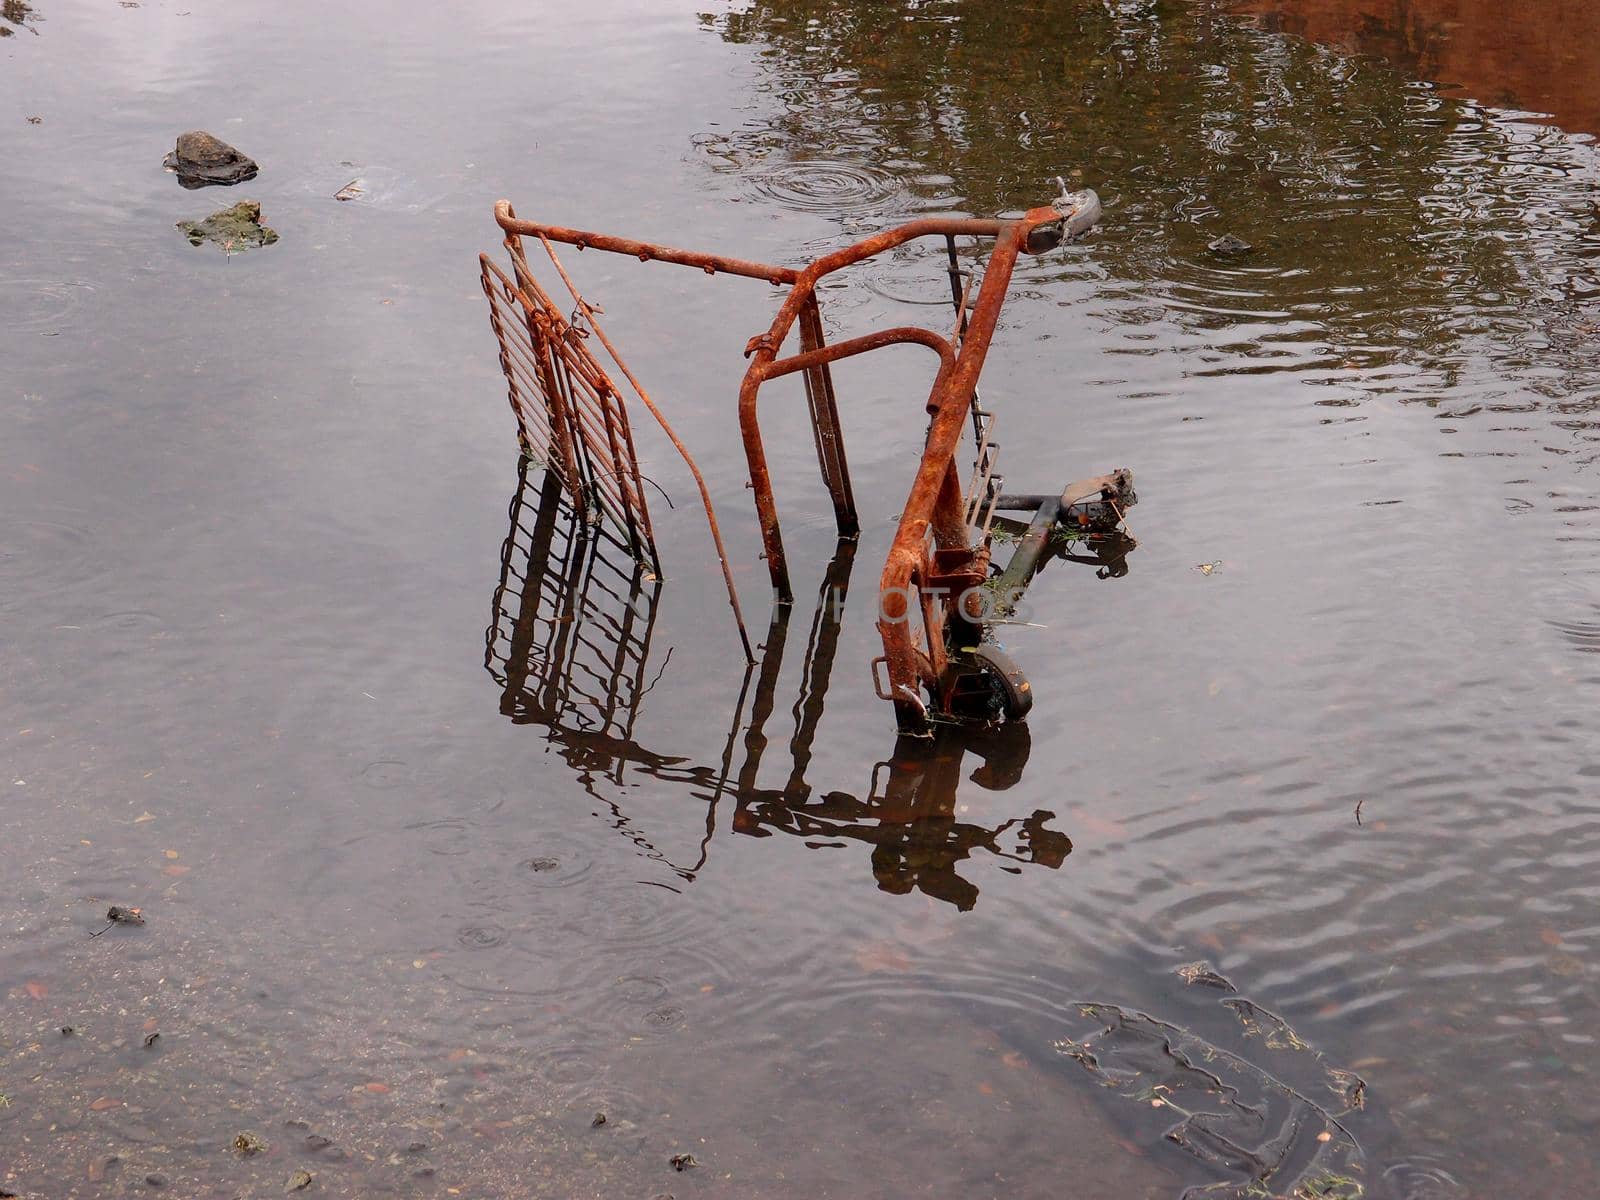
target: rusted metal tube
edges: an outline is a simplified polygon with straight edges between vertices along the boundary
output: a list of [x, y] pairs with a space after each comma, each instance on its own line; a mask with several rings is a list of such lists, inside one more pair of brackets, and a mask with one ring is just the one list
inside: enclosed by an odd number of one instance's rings
[[577, 246], [580, 250], [589, 247], [632, 256], [644, 261], [659, 261], [700, 268], [708, 273], [723, 273], [765, 280], [774, 284], [793, 284], [800, 276], [794, 269], [725, 256], [685, 250], [632, 239], [528, 221], [516, 217], [508, 200], [499, 200], [495, 207], [496, 221], [506, 233], [547, 239]]
[[906, 326], [878, 331], [771, 362], [760, 371], [758, 379], [762, 382], [806, 369], [816, 364], [830, 362], [897, 344], [918, 344], [926, 346], [939, 354], [944, 369], [954, 365], [954, 351], [949, 341], [937, 333], [920, 327]]

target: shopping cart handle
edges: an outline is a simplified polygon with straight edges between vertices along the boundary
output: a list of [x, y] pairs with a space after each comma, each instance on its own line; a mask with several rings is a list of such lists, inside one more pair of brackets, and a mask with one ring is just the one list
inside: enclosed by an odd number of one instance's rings
[[1051, 205], [1060, 218], [1035, 227], [1029, 232], [1026, 243], [1026, 250], [1032, 254], [1046, 253], [1079, 237], [1098, 222], [1102, 213], [1102, 207], [1098, 196], [1093, 190], [1086, 189], [1072, 193], [1063, 192]]
[[1063, 192], [1053, 203], [1053, 207], [1066, 218], [1064, 225], [1064, 241], [1069, 242], [1080, 236], [1098, 223], [1102, 215], [1102, 205], [1097, 193], [1091, 189], [1084, 189], [1074, 193]]

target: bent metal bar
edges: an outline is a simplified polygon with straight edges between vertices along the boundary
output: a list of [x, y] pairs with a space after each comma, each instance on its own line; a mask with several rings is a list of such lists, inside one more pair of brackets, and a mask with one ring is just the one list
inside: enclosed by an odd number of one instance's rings
[[[914, 732], [942, 719], [1019, 719], [1031, 704], [1030, 686], [988, 634], [997, 606], [978, 602], [977, 591], [995, 572], [1014, 593], [1027, 583], [1048, 532], [1058, 524], [1090, 537], [1110, 535], [1135, 497], [1126, 470], [1070, 484], [1058, 495], [1003, 496], [989, 431], [993, 418], [978, 404], [978, 382], [1019, 255], [1047, 253], [1086, 232], [1102, 215], [1097, 194], [1085, 189], [1012, 219], [926, 218], [896, 226], [795, 269], [525, 220], [503, 199], [494, 209], [513, 268], [511, 277], [480, 255], [482, 278], [523, 449], [557, 475], [578, 510], [602, 512], [625, 531], [635, 556], [655, 560], [654, 540], [622, 393], [585, 343], [592, 334], [677, 449], [696, 480], [748, 659], [750, 646], [715, 512], [695, 460], [621, 358], [555, 255], [554, 242], [766, 281], [789, 290], [768, 330], [749, 340], [737, 411], [768, 569], [779, 602], [791, 603], [793, 594], [758, 414], [760, 386], [770, 379], [802, 372], [821, 475], [831, 498], [840, 537], [852, 538], [860, 531], [830, 369], [833, 362], [893, 345], [922, 345], [937, 354], [938, 366], [926, 401], [926, 445], [881, 576], [878, 626], [885, 653], [872, 664], [877, 693], [894, 703], [901, 729]], [[948, 252], [955, 318], [950, 335], [914, 325], [888, 328], [828, 345], [824, 339], [816, 287], [828, 275], [913, 241], [941, 237]], [[991, 530], [997, 509], [1023, 509], [1034, 519], [1025, 559], [991, 569]], [[575, 309], [568, 318], [534, 279], [524, 248], [523, 238], [537, 239], [574, 298]], [[957, 266], [955, 238], [992, 239], [993, 249], [977, 286]], [[979, 446], [973, 481], [964, 493], [955, 458], [969, 419]], [[798, 329], [798, 351], [780, 358], [784, 344]]]

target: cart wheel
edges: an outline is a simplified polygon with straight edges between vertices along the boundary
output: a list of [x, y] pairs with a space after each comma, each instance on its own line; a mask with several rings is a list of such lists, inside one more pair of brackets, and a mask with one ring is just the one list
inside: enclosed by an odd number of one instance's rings
[[995, 691], [1000, 712], [1010, 721], [1019, 721], [1025, 718], [1031, 709], [1033, 698], [1031, 685], [1021, 670], [1008, 654], [992, 643], [982, 643], [973, 652], [974, 663], [981, 668], [983, 676]]

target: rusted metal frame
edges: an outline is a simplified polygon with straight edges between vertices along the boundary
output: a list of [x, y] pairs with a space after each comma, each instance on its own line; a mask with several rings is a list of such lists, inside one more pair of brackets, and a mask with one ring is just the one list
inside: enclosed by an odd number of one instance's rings
[[568, 491], [580, 513], [585, 513], [596, 501], [585, 493], [584, 482], [593, 474], [589, 469], [589, 443], [578, 427], [577, 411], [571, 392], [572, 369], [565, 354], [561, 353], [558, 335], [548, 313], [529, 313], [530, 330], [539, 329], [533, 343], [538, 360], [538, 368], [549, 397], [549, 421], [553, 440], [560, 454]]
[[495, 206], [496, 223], [509, 235], [540, 237], [584, 249], [591, 248], [633, 256], [643, 261], [658, 261], [700, 268], [708, 274], [723, 273], [764, 280], [776, 284], [793, 284], [800, 274], [793, 269], [725, 256], [691, 251], [615, 236], [528, 221], [517, 218], [509, 202], [501, 199]]
[[[527, 415], [517, 382], [513, 377], [509, 360], [504, 319], [501, 309], [503, 304], [514, 303], [508, 297], [513, 291], [511, 283], [485, 253], [480, 255], [480, 282], [490, 305], [491, 326], [497, 340], [502, 371], [507, 379], [510, 405], [517, 420], [522, 442], [527, 443]], [[507, 296], [498, 295], [495, 280], [491, 278], [491, 271], [499, 280], [499, 286]]]
[[[634, 490], [636, 495], [627, 495], [631, 481], [624, 471], [623, 448], [617, 432], [617, 420], [622, 419], [620, 399], [608, 388], [599, 394], [604, 413], [604, 430], [611, 462], [616, 473], [618, 489], [623, 492], [624, 508], [627, 515], [626, 524], [634, 553], [643, 556], [645, 539], [641, 535], [640, 522], [647, 524], [647, 517], [642, 510], [644, 499], [641, 487]], [[629, 460], [629, 474], [637, 471], [637, 464]], [[637, 521], [635, 515], [635, 504], [640, 506]]]
[[791, 603], [793, 598], [766, 457], [756, 415], [756, 403], [759, 386], [805, 306], [814, 301], [816, 283], [825, 276], [918, 238], [929, 236], [962, 236], [997, 237], [1013, 223], [992, 219], [956, 218], [924, 218], [889, 230], [824, 256], [800, 272], [767, 332], [752, 339], [745, 350], [752, 360], [740, 389], [739, 418], [769, 573], [779, 603]]
[[597, 470], [590, 461], [590, 485], [604, 487], [618, 500], [629, 536], [629, 551], [635, 558], [648, 557], [653, 565], [656, 560], [656, 540], [638, 471], [638, 457], [634, 450], [634, 434], [618, 391], [605, 376], [590, 378], [595, 371], [586, 370], [586, 363], [574, 354], [573, 373], [582, 386], [575, 394], [574, 412], [581, 414], [584, 427], [590, 434], [605, 438], [609, 464]]
[[630, 540], [630, 551], [637, 557], [648, 557], [654, 566], [657, 558], [651, 522], [639, 472], [630, 425], [620, 394], [578, 339], [578, 331], [566, 324], [564, 344], [573, 350], [567, 357], [570, 371], [583, 385], [586, 394], [579, 397], [580, 407], [586, 398], [590, 411], [598, 417], [608, 453], [608, 464], [600, 471], [591, 470], [590, 482], [597, 485], [605, 475], [614, 479]]
[[778, 604], [790, 604], [793, 598], [764, 449], [756, 416], [756, 396], [763, 381], [806, 369], [815, 363], [831, 362], [898, 344], [919, 344], [934, 350], [941, 358], [933, 386], [936, 392], [953, 368], [956, 354], [948, 341], [929, 329], [907, 326], [878, 331], [784, 358], [752, 363], [741, 384], [739, 406], [741, 433], [745, 446], [763, 539], [763, 551]]
[[[647, 508], [640, 488], [630, 495], [626, 485], [628, 471], [637, 472], [636, 459], [622, 459], [616, 429], [619, 420], [626, 431], [627, 421], [614, 390], [581, 346], [571, 341], [573, 335], [569, 327], [563, 340], [552, 344], [560, 350], [552, 350], [563, 369], [556, 375], [562, 380], [561, 396], [573, 439], [582, 451], [585, 467], [582, 478], [591, 494], [582, 507], [600, 503], [628, 533], [627, 549], [637, 557], [647, 547], [654, 562], [654, 542]], [[597, 466], [595, 451], [602, 443], [607, 448], [603, 463]], [[613, 504], [602, 503], [607, 496]], [[631, 447], [631, 435], [625, 443]]]
[[[626, 412], [612, 383], [579, 338], [579, 332], [563, 317], [550, 295], [541, 288], [527, 263], [520, 239], [508, 235], [506, 242], [521, 293], [529, 302], [531, 336], [546, 358], [560, 363], [560, 370], [550, 372], [562, 385], [550, 391], [562, 408], [557, 425], [565, 425], [565, 439], [579, 447], [583, 460], [581, 483], [594, 492], [605, 478], [616, 481], [605, 489], [613, 494], [615, 507], [602, 505], [627, 530], [630, 551], [637, 557], [656, 558], [653, 533]], [[579, 483], [572, 488], [581, 508], [601, 503], [599, 497], [584, 497]], [[602, 462], [597, 465], [595, 452], [603, 445]], [[596, 420], [582, 419], [586, 407]]]
[[[648, 551], [648, 558], [652, 567], [658, 570], [660, 565], [639, 467], [639, 462], [630, 422], [624, 420], [621, 426], [622, 436], [630, 469], [629, 483], [635, 494], [639, 512], [644, 522], [644, 546]], [[613, 399], [620, 407], [623, 403], [621, 395], [613, 391]], [[636, 551], [635, 558], [646, 556]]]
[[[804, 382], [821, 472], [834, 507], [837, 531], [841, 537], [855, 537], [860, 528], [851, 485], [836, 396], [828, 363], [824, 361], [804, 369]], [[800, 323], [801, 345], [803, 352], [824, 349], [825, 341], [819, 306], [814, 294], [801, 310]]]
[[[547, 394], [548, 386], [538, 358], [538, 340], [528, 322], [533, 314], [514, 284], [485, 256], [481, 256], [485, 289], [490, 299], [491, 323], [499, 345], [501, 366], [507, 382], [513, 410], [519, 426], [519, 439], [526, 454], [538, 449], [550, 463], [553, 449], [559, 454], [559, 441], [553, 436], [547, 404], [533, 405], [522, 389], [541, 396]], [[554, 463], [560, 475], [572, 466], [570, 457], [564, 456]], [[511, 328], [519, 328], [526, 336], [526, 342], [512, 336]], [[533, 445], [535, 426], [542, 435], [542, 445]], [[498, 288], [489, 281], [490, 271], [498, 279]]]
[[[705, 480], [693, 457], [637, 378], [629, 368], [596, 319], [593, 307], [584, 300], [555, 254], [549, 238], [539, 232], [541, 241], [587, 323], [622, 372], [635, 393], [656, 421], [686, 464], [695, 480], [720, 562], [725, 584], [747, 662], [753, 662], [754, 658], [722, 536]], [[509, 218], [511, 206], [502, 200], [496, 207], [498, 220], [503, 205]]]
[[547, 313], [540, 316], [546, 326], [545, 335], [539, 344], [542, 357], [547, 361], [551, 387], [552, 426], [562, 431], [560, 435], [571, 442], [575, 470], [568, 485], [578, 511], [585, 513], [600, 502], [594, 483], [594, 441], [592, 432], [586, 431], [582, 421], [582, 404], [574, 385], [575, 372], [568, 351]]
[[[916, 646], [906, 606], [912, 594], [931, 601], [922, 590], [929, 574], [928, 540], [931, 532], [944, 549], [955, 533], [948, 511], [949, 498], [954, 491], [959, 512], [959, 481], [952, 486], [955, 455], [1016, 262], [1032, 229], [1062, 220], [1055, 208], [1040, 208], [1013, 222], [1007, 222], [996, 240], [952, 371], [929, 401], [938, 405], [929, 428], [923, 455], [880, 581], [882, 608], [878, 627], [884, 644], [889, 690], [905, 727], [921, 725], [927, 713], [918, 693], [922, 684], [937, 696], [943, 651], [942, 614], [934, 616], [926, 602], [922, 606], [928, 651], [922, 654]], [[964, 519], [959, 536], [962, 546], [967, 542]], [[956, 598], [951, 596], [940, 607], [953, 606]], [[900, 599], [901, 611], [897, 614], [890, 607]]]
[[818, 363], [829, 363], [896, 344], [916, 344], [926, 346], [939, 354], [941, 360], [940, 373], [946, 372], [954, 366], [955, 352], [951, 343], [938, 333], [921, 327], [907, 326], [886, 329], [775, 360], [763, 367], [756, 377], [758, 383], [804, 370]]

